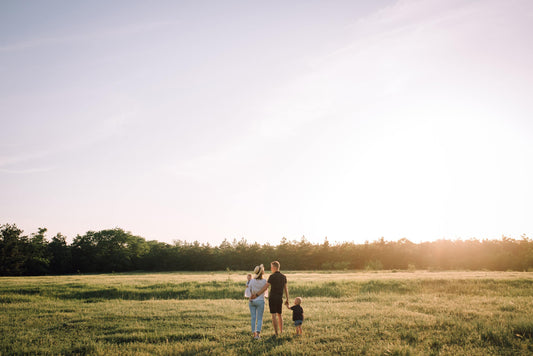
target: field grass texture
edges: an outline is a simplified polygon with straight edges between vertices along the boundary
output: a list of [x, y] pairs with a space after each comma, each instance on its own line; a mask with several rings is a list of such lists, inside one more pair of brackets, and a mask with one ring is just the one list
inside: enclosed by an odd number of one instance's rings
[[418, 272], [340, 272], [330, 273], [286, 272], [291, 298], [302, 296], [305, 315], [302, 337], [295, 337], [289, 310], [284, 310], [285, 329], [282, 337], [274, 338], [270, 315], [266, 307], [261, 341], [253, 340], [251, 336], [247, 301], [243, 296], [246, 272], [81, 275], [36, 277], [0, 277], [0, 354], [67, 354], [174, 355], [179, 354], [274, 355], [358, 354], [377, 355], [533, 355], [533, 272]]

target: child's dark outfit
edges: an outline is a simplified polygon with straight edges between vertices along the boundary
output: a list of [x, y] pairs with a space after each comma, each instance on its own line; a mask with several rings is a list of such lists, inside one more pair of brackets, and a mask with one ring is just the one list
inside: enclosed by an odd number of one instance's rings
[[289, 308], [293, 311], [293, 316], [294, 326], [298, 326], [302, 325], [304, 319], [303, 312], [303, 308], [299, 305], [295, 305]]

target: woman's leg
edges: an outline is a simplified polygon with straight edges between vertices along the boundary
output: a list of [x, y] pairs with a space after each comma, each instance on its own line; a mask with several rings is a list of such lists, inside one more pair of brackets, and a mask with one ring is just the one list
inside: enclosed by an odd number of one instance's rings
[[262, 328], [263, 317], [264, 309], [264, 304], [265, 306], [264, 300], [260, 300], [258, 301], [257, 312], [257, 323], [256, 332], [259, 334], [261, 332]]
[[250, 301], [249, 304], [250, 313], [251, 317], [251, 330], [254, 335], [255, 335], [255, 330], [256, 318], [257, 308], [253, 301]]

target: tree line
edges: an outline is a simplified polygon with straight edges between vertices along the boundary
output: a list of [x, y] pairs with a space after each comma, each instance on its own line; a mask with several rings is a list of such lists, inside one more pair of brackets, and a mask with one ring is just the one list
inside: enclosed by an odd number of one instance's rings
[[50, 239], [46, 236], [47, 228], [41, 228], [28, 236], [14, 224], [5, 224], [0, 227], [0, 276], [90, 273], [104, 273], [138, 271], [190, 271], [251, 270], [256, 264], [279, 260], [284, 270], [407, 270], [422, 269], [445, 270], [496, 270], [533, 271], [533, 240], [524, 235], [519, 239], [503, 237], [499, 240], [439, 240], [431, 242], [414, 243], [406, 239], [395, 241], [386, 241], [382, 238], [376, 241], [362, 244], [351, 242], [330, 244], [326, 238], [322, 244], [311, 243], [304, 238], [290, 241], [285, 238], [277, 245], [250, 243], [243, 239], [230, 242], [225, 240], [218, 246], [197, 242], [176, 241], [172, 244], [156, 241], [150, 241], [119, 228], [88, 232], [83, 235], [77, 235], [69, 245], [65, 236], [59, 233]]

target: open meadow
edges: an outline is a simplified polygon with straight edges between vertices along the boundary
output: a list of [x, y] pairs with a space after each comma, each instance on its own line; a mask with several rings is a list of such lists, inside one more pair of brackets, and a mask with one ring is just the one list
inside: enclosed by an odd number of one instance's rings
[[290, 313], [284, 310], [285, 330], [283, 336], [275, 340], [267, 306], [265, 310], [262, 339], [255, 342], [251, 337], [247, 302], [243, 296], [246, 279], [244, 272], [126, 274], [52, 276], [40, 277], [0, 277], [0, 354], [85, 354], [108, 355], [151, 354], [302, 355], [329, 354], [406, 355], [533, 355], [533, 272], [286, 272], [288, 279], [291, 298], [302, 296], [305, 319], [302, 338], [295, 337]]

